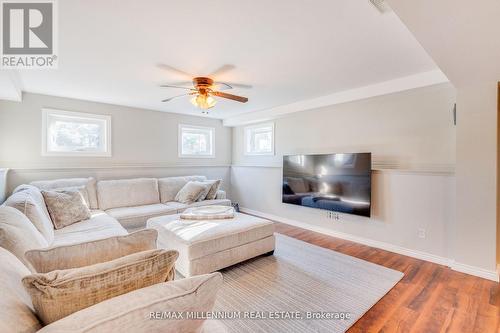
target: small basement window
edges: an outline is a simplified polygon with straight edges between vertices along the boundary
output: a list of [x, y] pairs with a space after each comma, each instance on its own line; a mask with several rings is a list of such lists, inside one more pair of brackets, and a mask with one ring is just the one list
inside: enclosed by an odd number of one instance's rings
[[245, 141], [245, 155], [274, 155], [274, 123], [266, 123], [257, 125], [245, 127], [244, 131]]
[[179, 139], [178, 137], [179, 145], [178, 149], [179, 151], [179, 157], [204, 158], [211, 158], [215, 157], [214, 139], [215, 133], [215, 128], [187, 125], [180, 124], [179, 127]]
[[49, 109], [42, 109], [42, 156], [111, 156], [111, 116]]

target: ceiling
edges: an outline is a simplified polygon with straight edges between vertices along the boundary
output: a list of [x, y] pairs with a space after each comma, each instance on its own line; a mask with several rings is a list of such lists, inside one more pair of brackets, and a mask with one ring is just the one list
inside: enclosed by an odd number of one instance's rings
[[235, 89], [229, 92], [249, 97], [249, 102], [245, 104], [220, 99], [208, 116], [218, 118], [227, 118], [247, 112], [262, 110], [374, 84], [437, 69], [436, 65], [394, 13], [381, 14], [366, 0], [280, 0], [266, 1], [216, 0], [203, 2], [194, 0], [170, 1], [161, 0], [139, 1], [59, 0], [59, 67], [55, 70], [18, 70], [17, 77], [23, 91], [131, 106], [162, 111], [200, 115], [201, 111], [190, 104], [188, 98], [181, 98], [168, 103], [160, 103], [161, 99], [183, 93], [182, 90], [162, 88], [158, 85], [187, 80], [185, 76], [159, 68], [158, 64], [163, 63], [197, 76], [206, 75], [224, 65], [233, 65], [234, 69], [216, 75], [215, 80], [253, 85], [252, 89]]

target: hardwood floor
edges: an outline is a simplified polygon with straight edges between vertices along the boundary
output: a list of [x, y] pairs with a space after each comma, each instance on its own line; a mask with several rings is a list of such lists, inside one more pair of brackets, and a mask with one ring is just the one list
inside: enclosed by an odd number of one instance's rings
[[498, 283], [454, 271], [444, 266], [389, 252], [280, 223], [276, 223], [276, 232], [387, 267], [404, 272], [404, 278], [348, 331], [349, 333], [362, 332], [423, 332], [427, 333], [440, 332], [481, 333], [500, 332], [500, 287]]

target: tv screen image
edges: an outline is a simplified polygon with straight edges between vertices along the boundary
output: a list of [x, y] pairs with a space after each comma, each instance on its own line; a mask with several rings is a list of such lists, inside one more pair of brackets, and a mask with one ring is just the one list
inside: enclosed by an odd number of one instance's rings
[[336, 153], [332, 154], [298, 155], [284, 155], [283, 160], [282, 202], [285, 203], [363, 216], [370, 217], [371, 207], [371, 153]]

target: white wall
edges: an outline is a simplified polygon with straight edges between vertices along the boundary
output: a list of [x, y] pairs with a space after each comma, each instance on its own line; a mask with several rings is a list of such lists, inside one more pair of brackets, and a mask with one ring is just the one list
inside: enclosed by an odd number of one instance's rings
[[455, 102], [455, 89], [449, 84], [442, 84], [424, 88], [416, 89], [404, 92], [292, 114], [276, 120], [276, 156], [244, 156], [243, 151], [243, 126], [235, 127], [233, 131], [233, 165], [249, 165], [282, 166], [281, 154], [316, 153], [336, 151], [365, 151], [372, 152], [375, 166], [394, 166], [399, 168], [412, 169], [430, 168], [432, 169], [453, 167], [455, 162], [455, 127], [453, 123], [452, 109]]
[[[233, 128], [232, 199], [242, 206], [259, 212], [302, 223], [314, 230], [346, 234], [353, 239], [365, 239], [376, 245], [388, 245], [419, 252], [423, 257], [443, 263], [450, 257], [450, 231], [454, 222], [455, 177], [453, 172], [455, 161], [455, 127], [453, 123], [452, 111], [455, 100], [455, 89], [449, 83], [315, 110], [300, 112], [275, 120], [276, 156], [244, 156], [243, 151], [243, 127]], [[290, 153], [319, 153], [361, 151], [372, 152], [374, 168], [372, 184], [372, 219], [343, 214], [338, 222], [327, 218], [326, 211], [290, 205], [281, 203], [281, 173], [282, 155]], [[426, 228], [426, 239], [418, 238], [418, 228]]]
[[[0, 101], [0, 167], [11, 168], [8, 183], [10, 190], [20, 183], [42, 178], [46, 179], [59, 177], [93, 175], [100, 178], [112, 178], [146, 176], [156, 176], [201, 173], [209, 173], [213, 177], [223, 178], [226, 190], [230, 187], [229, 167], [231, 162], [231, 130], [222, 126], [220, 120], [174, 114], [57, 97], [26, 93], [22, 102]], [[112, 115], [112, 157], [53, 157], [41, 156], [42, 116], [41, 109], [45, 107], [79, 112]], [[189, 159], [178, 157], [178, 123], [215, 127], [215, 158]]]
[[[496, 0], [484, 0], [480, 3], [463, 0], [421, 0], [417, 1], [395, 0], [388, 0], [389, 4], [457, 89], [457, 108], [458, 112], [456, 177], [457, 181], [457, 217], [454, 232], [454, 256], [459, 264], [457, 269], [468, 270], [470, 266], [477, 266], [493, 272], [500, 257], [500, 239], [495, 238], [498, 222], [497, 207], [500, 203], [497, 188], [498, 168], [497, 164], [498, 146], [497, 142], [498, 130], [497, 87], [500, 80], [500, 43], [498, 43], [498, 31], [500, 31], [500, 2]], [[498, 246], [498, 255], [494, 252]]]

